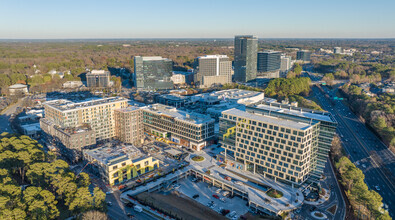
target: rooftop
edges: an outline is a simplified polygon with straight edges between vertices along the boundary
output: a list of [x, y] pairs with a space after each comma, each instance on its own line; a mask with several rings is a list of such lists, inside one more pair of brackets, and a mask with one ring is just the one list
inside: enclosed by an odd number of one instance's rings
[[268, 50], [264, 50], [259, 52], [257, 53], [282, 53], [280, 51]]
[[112, 146], [107, 146], [94, 149], [85, 151], [84, 154], [88, 155], [99, 162], [108, 166], [119, 163], [119, 162], [127, 160], [134, 160], [140, 158], [144, 156], [139, 149], [132, 145], [128, 145], [124, 144], [125, 145], [119, 145], [114, 147]]
[[122, 113], [130, 112], [140, 109], [140, 108], [134, 106], [130, 106], [126, 108], [117, 109], [114, 111], [124, 112]]
[[89, 72], [88, 71], [87, 75], [98, 75], [109, 74], [109, 71], [101, 70], [93, 70]]
[[167, 61], [172, 61], [168, 58], [163, 58], [160, 56], [142, 56], [144, 57], [138, 56], [135, 57], [141, 57], [142, 59], [144, 61], [158, 61], [162, 60]]
[[197, 58], [200, 59], [205, 59], [220, 58], [228, 58], [228, 56], [226, 55], [204, 55], [206, 56], [201, 56]]
[[27, 85], [21, 84], [15, 84], [8, 87], [11, 89], [16, 89], [27, 88]]
[[264, 103], [248, 106], [253, 108], [264, 109], [273, 112], [277, 112], [296, 116], [323, 121], [334, 123], [336, 123], [336, 121], [332, 115], [328, 112], [320, 111], [297, 107], [294, 107], [288, 104], [283, 104], [272, 102], [270, 103]]
[[154, 105], [147, 106], [142, 108], [142, 109], [151, 111], [161, 115], [167, 116], [173, 118], [184, 121], [187, 121], [194, 124], [201, 124], [205, 123], [214, 122], [214, 121], [215, 120], [208, 116], [202, 114], [196, 113], [192, 113], [184, 111], [178, 110], [176, 108], [165, 105], [159, 104], [152, 104]]
[[300, 130], [306, 130], [312, 127], [310, 126], [312, 125], [305, 123], [292, 121], [290, 120], [283, 119], [276, 117], [258, 114], [255, 114], [243, 111], [233, 108], [234, 109], [227, 110], [222, 113], [224, 113], [240, 117], [242, 117], [254, 120], [277, 125], [284, 127], [287, 127]]
[[80, 102], [74, 102], [69, 100], [63, 99], [54, 100], [45, 102], [44, 105], [46, 105], [52, 107], [61, 111], [65, 111], [70, 110], [84, 108], [102, 104], [109, 103], [119, 102], [124, 101], [128, 101], [128, 100], [122, 97], [112, 97], [108, 98], [103, 98], [86, 101], [87, 100]]

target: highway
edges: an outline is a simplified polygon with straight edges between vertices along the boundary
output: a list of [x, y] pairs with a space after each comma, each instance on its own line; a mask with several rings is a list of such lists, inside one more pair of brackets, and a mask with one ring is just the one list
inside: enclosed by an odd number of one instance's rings
[[[394, 216], [395, 204], [395, 189], [394, 185], [395, 181], [395, 157], [393, 153], [389, 151], [387, 147], [381, 142], [379, 138], [374, 135], [358, 118], [342, 101], [334, 101], [334, 105], [332, 106], [331, 102], [317, 87], [313, 87], [313, 95], [317, 98], [324, 109], [332, 113], [338, 123], [337, 132], [341, 139], [343, 146], [350, 157], [350, 159], [356, 166], [362, 170], [365, 175], [365, 181], [370, 189], [376, 190], [383, 198], [383, 202], [389, 206], [389, 211], [391, 216]], [[330, 90], [324, 87], [324, 91], [334, 98], [337, 90]]]

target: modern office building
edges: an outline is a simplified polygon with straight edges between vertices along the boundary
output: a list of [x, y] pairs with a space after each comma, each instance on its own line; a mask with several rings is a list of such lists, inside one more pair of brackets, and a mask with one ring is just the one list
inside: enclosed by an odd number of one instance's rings
[[132, 145], [123, 145], [119, 146], [107, 146], [85, 151], [84, 152], [84, 158], [89, 164], [89, 168], [93, 172], [97, 174], [108, 184], [112, 186], [113, 185], [119, 184], [131, 179], [138, 177], [139, 175], [154, 171], [155, 169], [159, 168], [159, 161], [153, 158], [154, 157], [147, 156], [140, 152], [137, 148]]
[[281, 66], [281, 52], [277, 51], [267, 50], [266, 51], [258, 52], [257, 59], [257, 69], [258, 73], [261, 72], [270, 72], [279, 71]]
[[258, 40], [256, 36], [250, 35], [245, 35], [243, 36], [235, 36], [234, 45], [234, 80], [240, 82], [247, 82], [255, 79], [257, 72], [257, 60], [258, 44]]
[[196, 113], [191, 113], [179, 110], [173, 107], [160, 104], [155, 104], [150, 106], [142, 107], [143, 115], [144, 132], [162, 138], [164, 138], [178, 145], [184, 146], [197, 151], [212, 143], [214, 138], [214, 120], [208, 116]]
[[292, 58], [291, 56], [281, 55], [280, 71], [282, 72], [286, 72], [292, 68]]
[[262, 102], [261, 104], [257, 104], [251, 105], [246, 107], [246, 111], [249, 112], [260, 113], [289, 120], [293, 120], [297, 122], [304, 123], [318, 123], [319, 128], [318, 131], [317, 145], [314, 145], [312, 151], [312, 157], [311, 170], [309, 178], [310, 181], [315, 181], [320, 179], [322, 174], [328, 157], [328, 153], [332, 144], [332, 141], [336, 131], [337, 122], [333, 116], [329, 112], [325, 112], [298, 107], [295, 107], [289, 104], [284, 104], [273, 102]]
[[147, 57], [135, 56], [134, 59], [134, 86], [139, 89], [148, 90], [158, 90], [173, 89], [173, 83], [171, 79], [172, 75], [172, 60], [158, 56], [151, 57]]
[[225, 156], [229, 163], [235, 163], [237, 168], [260, 174], [268, 178], [274, 179], [277, 181], [288, 182], [292, 184], [300, 184], [307, 180], [311, 166], [311, 152], [314, 144], [313, 139], [317, 134], [317, 123], [302, 123], [271, 116], [243, 111], [236, 109], [231, 109], [223, 112], [220, 121], [220, 135], [222, 146], [225, 150]]
[[237, 168], [250, 171], [254, 173], [262, 174], [263, 176], [293, 185], [300, 185], [308, 181], [314, 182], [320, 178], [328, 156], [329, 151], [336, 127], [336, 122], [330, 114], [325, 112], [318, 112], [311, 110], [294, 107], [278, 103], [265, 103], [247, 106], [245, 111], [234, 109], [224, 111], [220, 120], [220, 141], [225, 151], [225, 157], [228, 164]]
[[117, 109], [114, 111], [115, 123], [115, 133], [117, 138], [123, 142], [132, 144], [136, 146], [142, 144], [144, 136], [143, 131], [142, 116], [142, 112], [140, 108], [134, 107], [129, 107], [125, 108]]
[[232, 63], [227, 55], [207, 55], [205, 56], [198, 57], [195, 61], [196, 78], [195, 83], [199, 83], [201, 87], [209, 87], [213, 84], [224, 84], [232, 82]]
[[46, 120], [61, 128], [74, 128], [86, 124], [90, 125], [91, 129], [95, 132], [96, 139], [99, 140], [110, 139], [115, 137], [115, 127], [114, 110], [127, 107], [128, 103], [127, 99], [120, 97], [112, 97], [110, 98], [104, 98], [80, 102], [74, 102], [64, 99], [48, 101], [44, 103], [45, 115]]
[[342, 54], [343, 52], [342, 48], [340, 47], [334, 47], [333, 52], [335, 54]]
[[86, 74], [87, 83], [87, 87], [109, 87], [110, 85], [110, 75], [109, 71], [101, 70], [92, 70]]
[[305, 50], [301, 50], [297, 51], [297, 60], [305, 61], [307, 62], [311, 61], [311, 51]]

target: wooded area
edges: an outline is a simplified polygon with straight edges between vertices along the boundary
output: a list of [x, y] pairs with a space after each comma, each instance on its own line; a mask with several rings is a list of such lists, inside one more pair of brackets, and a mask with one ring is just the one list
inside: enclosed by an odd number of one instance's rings
[[54, 219], [60, 216], [64, 218], [80, 214], [92, 210], [96, 210], [105, 211], [106, 207], [105, 200], [106, 194], [96, 187], [92, 191], [87, 187], [91, 184], [89, 175], [85, 173], [81, 173], [77, 176], [70, 170], [69, 166], [65, 161], [57, 159], [53, 154], [44, 152], [41, 145], [35, 140], [23, 135], [19, 136], [6, 133], [0, 135], [0, 168], [0, 219]]

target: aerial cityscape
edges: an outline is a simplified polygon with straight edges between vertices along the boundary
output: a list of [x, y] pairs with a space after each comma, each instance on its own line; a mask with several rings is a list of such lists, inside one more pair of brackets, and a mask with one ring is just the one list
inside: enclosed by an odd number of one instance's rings
[[319, 220], [369, 219], [391, 220], [395, 215], [395, 13], [395, 2], [382, 0], [376, 1], [260, 1], [256, 0], [236, 1], [125, 1], [24, 1], [1, 1], [0, 30], [0, 219], [156, 220], [209, 220], [226, 219], [237, 220], [278, 219]]

